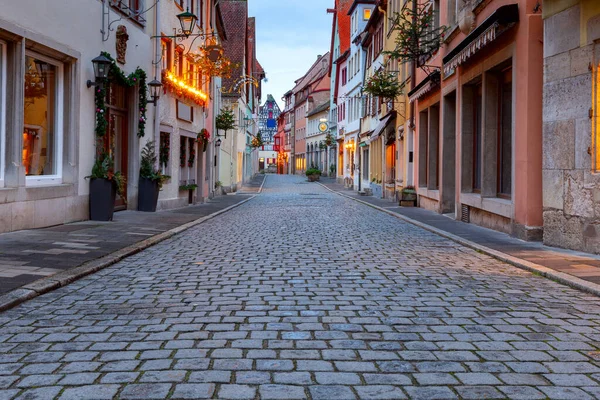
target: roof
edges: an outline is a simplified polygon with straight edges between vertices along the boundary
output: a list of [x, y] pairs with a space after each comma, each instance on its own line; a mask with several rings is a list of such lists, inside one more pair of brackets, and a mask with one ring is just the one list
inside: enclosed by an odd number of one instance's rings
[[329, 69], [329, 62], [330, 54], [328, 51], [325, 55], [319, 56], [315, 62], [304, 76], [298, 80], [296, 85], [293, 90], [294, 93], [304, 89], [308, 85], [314, 81], [321, 78], [327, 74]]
[[[235, 83], [236, 78], [232, 77], [239, 77], [243, 75], [243, 66], [245, 62], [248, 12], [248, 3], [244, 0], [221, 0], [219, 4], [225, 30], [227, 34], [227, 39], [222, 42], [224, 54], [235, 66], [231, 74], [232, 78], [223, 77], [222, 82], [223, 88], [231, 88]], [[239, 97], [239, 93], [235, 92], [230, 95]]]
[[327, 110], [328, 108], [329, 110], [329, 101], [326, 101], [308, 113], [307, 114], [306, 116], [308, 117], [319, 113]]

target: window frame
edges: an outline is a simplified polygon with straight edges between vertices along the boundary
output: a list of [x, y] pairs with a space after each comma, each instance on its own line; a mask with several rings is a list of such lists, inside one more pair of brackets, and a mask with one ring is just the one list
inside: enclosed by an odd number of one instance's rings
[[[483, 140], [484, 136], [483, 123], [485, 117], [483, 113], [483, 104], [485, 95], [483, 91], [483, 82], [481, 81], [473, 85], [473, 111], [472, 115], [473, 121], [473, 146], [472, 169], [472, 192], [481, 194], [483, 183], [483, 159], [484, 155]], [[477, 152], [480, 148], [480, 154], [478, 159]], [[476, 180], [478, 176], [480, 180]]]
[[[54, 127], [56, 136], [54, 145], [56, 154], [55, 158], [55, 169], [56, 173], [52, 175], [38, 175], [26, 176], [26, 186], [45, 186], [63, 184], [63, 165], [64, 127], [64, 70], [64, 63], [30, 50], [26, 50], [24, 56], [25, 57], [29, 56], [52, 65], [56, 68], [56, 82]], [[21, 130], [26, 127], [24, 121]], [[21, 152], [23, 146], [21, 144]]]
[[[512, 64], [498, 73], [498, 87], [497, 134], [497, 140], [496, 144], [497, 148], [497, 178], [496, 185], [497, 197], [509, 200], [512, 198], [512, 194], [513, 150], [514, 143], [513, 140], [513, 130], [514, 124], [513, 105], [514, 88], [513, 69]], [[502, 192], [503, 176], [502, 170], [503, 166], [503, 130], [504, 126], [503, 122], [504, 112], [504, 91], [505, 85], [510, 85], [510, 102], [508, 112], [510, 115], [509, 137], [510, 143], [510, 157], [509, 161], [510, 165], [509, 173], [510, 185], [510, 193], [506, 193]], [[510, 81], [505, 80], [509, 71], [510, 75]]]

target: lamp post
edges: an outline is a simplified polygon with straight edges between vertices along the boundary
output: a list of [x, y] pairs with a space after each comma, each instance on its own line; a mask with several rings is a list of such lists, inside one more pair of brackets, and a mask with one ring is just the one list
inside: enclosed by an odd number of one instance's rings
[[181, 26], [181, 30], [184, 36], [187, 38], [192, 34], [194, 25], [198, 19], [195, 14], [189, 12], [189, 7], [185, 12], [178, 14], [177, 17], [179, 20]]
[[106, 79], [107, 79], [112, 61], [103, 55], [101, 54], [92, 60], [93, 67], [94, 71], [95, 81], [87, 80], [87, 87], [97, 86], [102, 88]]
[[161, 82], [156, 79], [156, 76], [154, 79], [147, 84], [149, 86], [150, 90], [150, 94], [153, 100], [149, 101], [146, 102], [149, 104], [154, 104], [155, 108], [157, 106], [158, 100], [160, 97], [160, 90], [163, 86]]

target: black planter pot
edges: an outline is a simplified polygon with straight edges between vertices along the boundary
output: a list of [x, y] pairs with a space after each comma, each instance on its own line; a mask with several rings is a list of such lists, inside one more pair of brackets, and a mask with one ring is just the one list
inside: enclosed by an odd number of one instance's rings
[[90, 191], [89, 206], [90, 220], [101, 221], [111, 221], [113, 218], [114, 207], [116, 195], [116, 188], [112, 181], [104, 178], [92, 178], [90, 181]]
[[138, 211], [151, 212], [155, 212], [156, 210], [159, 193], [159, 186], [158, 181], [140, 177], [139, 183], [138, 196]]

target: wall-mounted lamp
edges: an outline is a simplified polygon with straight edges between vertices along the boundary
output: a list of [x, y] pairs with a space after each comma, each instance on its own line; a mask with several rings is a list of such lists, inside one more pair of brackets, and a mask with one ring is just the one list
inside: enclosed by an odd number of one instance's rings
[[101, 54], [97, 57], [92, 60], [94, 71], [95, 79], [94, 83], [90, 80], [87, 81], [87, 87], [89, 88], [93, 86], [97, 86], [102, 87], [106, 79], [107, 79], [112, 61], [106, 57]]
[[195, 14], [189, 12], [189, 7], [185, 12], [178, 14], [177, 17], [179, 20], [181, 26], [181, 30], [183, 34], [186, 38], [192, 34], [194, 25], [198, 19]]
[[215, 146], [218, 147], [220, 147], [222, 142], [220, 138], [218, 138], [215, 142]]
[[146, 102], [149, 104], [153, 104], [157, 106], [158, 99], [160, 98], [160, 91], [162, 87], [162, 83], [155, 78], [147, 84], [149, 86], [150, 90], [150, 94], [153, 100], [149, 101]]

